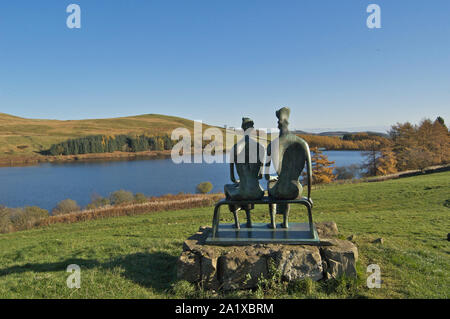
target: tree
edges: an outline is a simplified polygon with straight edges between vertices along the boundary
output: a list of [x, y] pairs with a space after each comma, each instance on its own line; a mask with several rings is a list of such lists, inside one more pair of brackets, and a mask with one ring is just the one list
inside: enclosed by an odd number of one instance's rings
[[415, 127], [411, 123], [407, 122], [402, 124], [398, 123], [392, 126], [389, 134], [391, 137], [393, 145], [392, 144], [392, 149], [395, 154], [397, 161], [397, 169], [401, 171], [404, 170], [417, 168], [417, 163], [416, 159], [414, 155], [414, 150], [418, 150], [417, 136], [417, 132]]
[[314, 153], [311, 158], [312, 164], [312, 168], [313, 184], [323, 184], [332, 182], [335, 178], [333, 172], [334, 166], [333, 168], [334, 161], [329, 161], [327, 156], [323, 154], [319, 148], [315, 147], [310, 150]]
[[362, 166], [362, 167], [365, 171], [364, 175], [369, 176], [376, 176], [377, 174], [377, 163], [379, 155], [379, 151], [380, 147], [378, 143], [374, 141], [370, 143], [370, 148], [362, 153], [365, 158], [365, 160]]
[[149, 137], [148, 141], [149, 145], [149, 150], [153, 151], [156, 150], [156, 144], [157, 142], [155, 138], [153, 137]]
[[381, 149], [379, 155], [377, 159], [376, 168], [377, 166], [376, 175], [386, 175], [393, 174], [397, 172], [397, 161], [395, 157], [395, 155], [391, 148], [387, 147]]
[[110, 205], [110, 201], [109, 198], [105, 198], [95, 193], [91, 196], [91, 203], [87, 205], [86, 209], [94, 209], [109, 205]]
[[443, 122], [443, 119], [432, 122], [428, 119], [424, 119], [419, 125], [413, 125], [409, 123], [400, 124], [398, 123], [391, 128], [390, 134], [392, 141], [392, 150], [396, 157], [398, 170], [421, 169], [431, 165], [436, 165], [448, 163], [450, 155], [450, 136], [448, 130]]
[[450, 156], [450, 137], [449, 132], [442, 118], [440, 122], [438, 118], [432, 125], [432, 146], [434, 154], [434, 164], [445, 164], [449, 162]]
[[55, 216], [64, 214], [68, 214], [73, 212], [80, 211], [80, 208], [75, 200], [67, 199], [58, 203], [56, 207], [52, 210], [52, 215]]
[[335, 174], [337, 180], [355, 179], [358, 175], [359, 176], [361, 168], [360, 165], [356, 164], [352, 164], [352, 165], [340, 167], [336, 167], [334, 170], [334, 174]]
[[134, 202], [137, 203], [144, 203], [148, 201], [148, 198], [142, 193], [136, 193], [134, 196]]
[[134, 201], [134, 196], [132, 192], [127, 191], [123, 190], [118, 190], [120, 191], [113, 192], [110, 196], [110, 201], [112, 205], [118, 205], [128, 203], [130, 203]]
[[198, 193], [205, 194], [210, 192], [213, 188], [213, 186], [211, 182], [203, 182], [199, 184], [198, 184], [196, 188], [197, 192]]
[[435, 123], [437, 120], [437, 122], [446, 128], [447, 128], [445, 124], [445, 123], [444, 119], [440, 116], [437, 117]]
[[15, 230], [23, 230], [32, 228], [36, 222], [49, 216], [48, 211], [40, 208], [36, 206], [28, 206], [24, 208], [19, 208], [11, 209], [10, 219], [13, 225]]
[[7, 233], [13, 230], [14, 229], [10, 219], [9, 212], [10, 214], [9, 209], [1, 205], [0, 206], [0, 233]]
[[156, 148], [156, 150], [161, 151], [165, 150], [164, 149], [164, 139], [160, 137], [157, 137]]
[[125, 152], [138, 152], [150, 150], [170, 150], [174, 144], [168, 135], [149, 137], [143, 135], [137, 136], [119, 135], [115, 136], [95, 135], [91, 135], [75, 139], [70, 139], [61, 143], [52, 145], [49, 150], [44, 153], [56, 156], [54, 155], [72, 155], [94, 153], [99, 153], [120, 151]]

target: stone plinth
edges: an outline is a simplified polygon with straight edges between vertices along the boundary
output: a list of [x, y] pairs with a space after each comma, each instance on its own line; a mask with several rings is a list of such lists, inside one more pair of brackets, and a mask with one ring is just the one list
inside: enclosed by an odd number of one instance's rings
[[224, 290], [252, 288], [256, 286], [259, 277], [268, 277], [270, 264], [271, 263], [280, 270], [283, 279], [288, 281], [309, 278], [316, 281], [323, 279], [335, 278], [343, 275], [350, 276], [356, 276], [356, 262], [358, 258], [358, 252], [356, 247], [352, 242], [335, 238], [339, 234], [335, 222], [315, 223], [315, 225], [321, 240], [318, 245], [255, 244], [243, 246], [218, 246], [206, 245], [205, 241], [211, 229], [210, 227], [201, 227], [197, 233], [186, 240], [183, 245], [183, 251], [178, 261], [177, 268], [177, 275], [179, 280], [186, 280], [193, 283], [201, 283], [207, 289]]

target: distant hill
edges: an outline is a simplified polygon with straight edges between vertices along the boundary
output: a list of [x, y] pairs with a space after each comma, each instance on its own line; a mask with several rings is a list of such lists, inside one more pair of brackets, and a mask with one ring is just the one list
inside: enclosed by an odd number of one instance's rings
[[365, 131], [352, 132], [344, 131], [329, 131], [325, 132], [317, 133], [306, 132], [301, 130], [297, 130], [293, 132], [296, 134], [309, 135], [328, 136], [332, 136], [341, 137], [347, 134], [367, 133], [369, 135], [379, 136], [384, 137], [388, 137], [388, 134], [379, 132]]
[[59, 120], [33, 119], [28, 119], [2, 113], [0, 113], [0, 158], [10, 157], [31, 156], [39, 156], [38, 152], [48, 149], [52, 145], [73, 138], [90, 135], [104, 135], [137, 134], [158, 135], [170, 134], [175, 128], [182, 127], [187, 128], [193, 133], [194, 121], [178, 117], [155, 114], [150, 114], [135, 116], [114, 118], [79, 120], [69, 120], [65, 121]]

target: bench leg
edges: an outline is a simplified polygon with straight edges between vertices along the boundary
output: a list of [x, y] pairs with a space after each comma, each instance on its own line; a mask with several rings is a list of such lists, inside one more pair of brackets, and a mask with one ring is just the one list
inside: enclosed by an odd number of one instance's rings
[[219, 224], [220, 214], [220, 205], [216, 205], [214, 211], [214, 213], [212, 225], [212, 238], [216, 238], [217, 233]]
[[304, 205], [307, 207], [308, 213], [309, 223], [311, 238], [314, 238], [314, 228], [312, 216], [312, 209], [311, 205], [307, 204], [309, 205]]

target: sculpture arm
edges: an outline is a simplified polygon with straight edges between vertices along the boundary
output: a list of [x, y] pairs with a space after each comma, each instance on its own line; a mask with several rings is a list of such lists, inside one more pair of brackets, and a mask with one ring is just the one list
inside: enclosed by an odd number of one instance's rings
[[312, 178], [312, 164], [310, 150], [308, 145], [305, 141], [306, 159], [307, 163], [307, 171], [308, 189], [308, 202], [309, 200], [312, 206], [313, 204], [311, 197]]
[[230, 178], [233, 183], [238, 183], [240, 182], [236, 180], [234, 173], [234, 163], [230, 163]]

